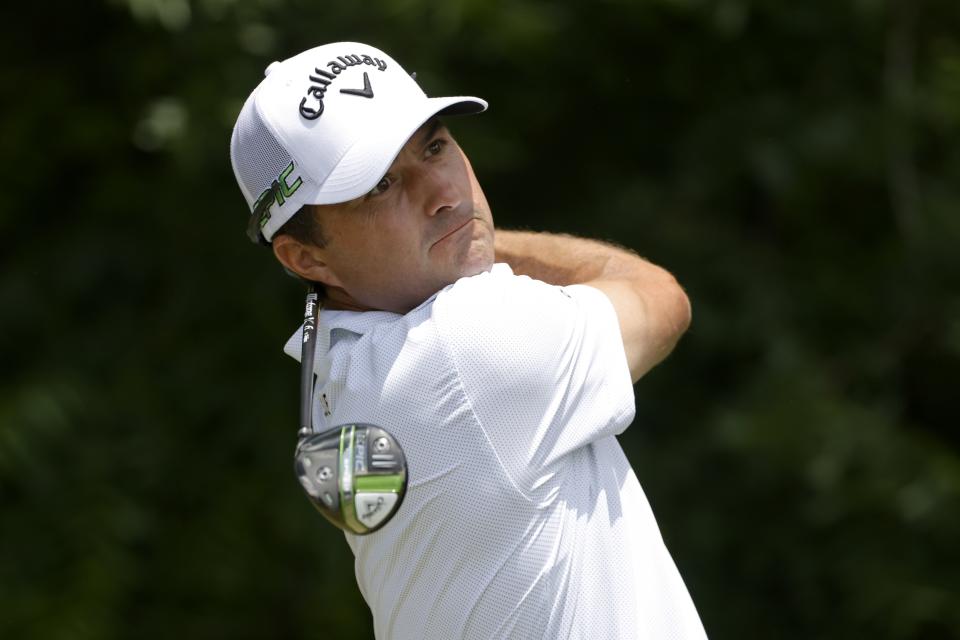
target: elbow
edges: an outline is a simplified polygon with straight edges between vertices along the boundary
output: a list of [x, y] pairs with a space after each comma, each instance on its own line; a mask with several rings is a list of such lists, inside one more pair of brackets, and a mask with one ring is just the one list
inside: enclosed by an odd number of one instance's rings
[[674, 297], [675, 301], [674, 321], [675, 325], [675, 332], [678, 340], [689, 328], [692, 321], [692, 306], [689, 298], [686, 293], [680, 285], [674, 281], [676, 290]]
[[661, 357], [666, 357], [675, 347], [683, 335], [690, 327], [692, 320], [692, 308], [690, 300], [686, 293], [676, 280], [671, 276], [662, 293], [663, 304], [661, 306], [662, 312], [660, 318], [660, 345]]
[[672, 275], [668, 274], [661, 289], [662, 309], [662, 329], [664, 336], [671, 345], [675, 344], [679, 339], [689, 328], [692, 320], [692, 310], [691, 303], [685, 291]]
[[690, 325], [692, 320], [691, 303], [685, 292], [671, 275], [656, 290], [655, 298], [648, 298], [646, 304], [647, 318], [645, 339], [640, 341], [643, 346], [639, 358], [631, 362], [630, 369], [632, 380], [635, 383], [651, 369], [668, 357]]

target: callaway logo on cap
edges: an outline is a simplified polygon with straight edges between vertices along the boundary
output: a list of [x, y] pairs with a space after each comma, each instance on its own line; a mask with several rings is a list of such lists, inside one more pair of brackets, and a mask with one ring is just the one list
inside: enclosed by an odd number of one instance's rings
[[322, 45], [267, 67], [264, 80], [253, 90], [240, 112], [231, 138], [231, 160], [236, 178], [251, 211], [248, 234], [255, 242], [269, 242], [277, 230], [305, 204], [330, 204], [348, 201], [368, 193], [382, 178], [406, 141], [424, 122], [434, 115], [477, 113], [486, 109], [487, 102], [475, 97], [428, 98], [413, 79], [393, 59], [377, 49], [360, 43], [345, 42]]

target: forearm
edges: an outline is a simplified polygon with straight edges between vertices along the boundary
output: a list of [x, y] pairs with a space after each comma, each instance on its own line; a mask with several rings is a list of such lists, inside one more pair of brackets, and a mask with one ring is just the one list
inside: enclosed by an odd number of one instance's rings
[[496, 261], [508, 263], [516, 274], [525, 275], [555, 285], [567, 285], [605, 279], [614, 279], [626, 277], [654, 278], [670, 276], [665, 270], [641, 258], [630, 251], [605, 242], [562, 234], [497, 229], [495, 236], [495, 247]]
[[636, 380], [668, 355], [689, 325], [691, 317], [690, 304], [683, 290], [669, 272], [627, 250], [604, 242], [565, 235], [497, 230], [495, 237], [496, 261], [508, 263], [517, 275], [525, 275], [555, 285], [585, 284], [596, 287], [607, 294], [616, 310], [632, 379]]

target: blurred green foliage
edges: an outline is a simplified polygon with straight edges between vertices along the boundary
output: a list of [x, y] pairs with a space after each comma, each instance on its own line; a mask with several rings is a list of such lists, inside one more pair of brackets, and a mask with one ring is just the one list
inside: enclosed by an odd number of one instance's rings
[[489, 113], [452, 124], [471, 157], [500, 224], [613, 238], [672, 270], [693, 298], [695, 324], [672, 358], [637, 385], [638, 419], [622, 439], [712, 638], [960, 638], [960, 435], [956, 405], [960, 374], [960, 6], [953, 0], [806, 0], [600, 0], [596, 1], [382, 0], [324, 3], [301, 0], [115, 0], [105, 3], [19, 4], [6, 8], [2, 86], [5, 187], [0, 192], [0, 358], [0, 638], [368, 638], [373, 634], [345, 542], [305, 502], [290, 470], [296, 420], [297, 369], [279, 349], [300, 318], [301, 288], [244, 237], [246, 212], [227, 159], [230, 129], [241, 105], [269, 62], [326, 41], [365, 40], [392, 53], [432, 95], [469, 93], [490, 99]]

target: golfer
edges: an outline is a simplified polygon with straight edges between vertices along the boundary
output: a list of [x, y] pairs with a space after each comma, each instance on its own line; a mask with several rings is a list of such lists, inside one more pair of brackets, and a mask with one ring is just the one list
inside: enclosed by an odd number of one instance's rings
[[[322, 288], [322, 306], [316, 336], [314, 429], [357, 423], [378, 425], [394, 436], [405, 453], [408, 470], [407, 492], [392, 519], [368, 536], [347, 535], [360, 591], [371, 609], [376, 638], [450, 640], [464, 638], [566, 639], [705, 638], [704, 630], [635, 475], [615, 438], [634, 419], [633, 383], [668, 355], [690, 322], [689, 301], [671, 274], [623, 249], [587, 239], [549, 234], [495, 230], [490, 208], [469, 161], [441, 117], [481, 112], [487, 103], [475, 97], [427, 98], [413, 77], [384, 52], [362, 43], [342, 42], [317, 47], [271, 65], [240, 111], [230, 144], [234, 172], [251, 212], [249, 236], [269, 248], [287, 271]], [[287, 353], [300, 358], [300, 330], [286, 344]]]

